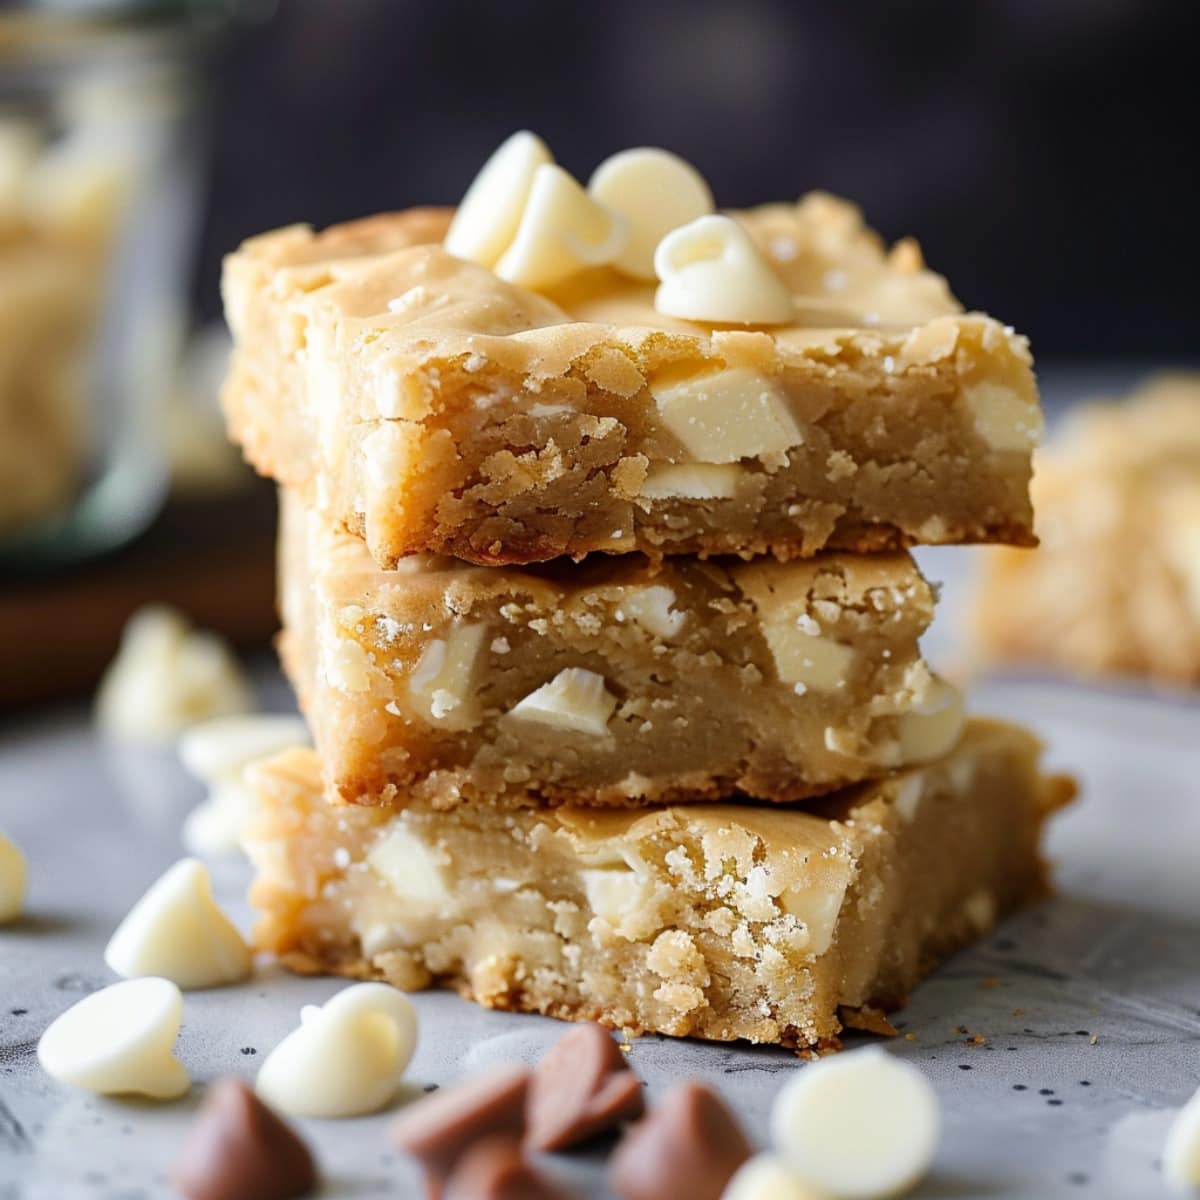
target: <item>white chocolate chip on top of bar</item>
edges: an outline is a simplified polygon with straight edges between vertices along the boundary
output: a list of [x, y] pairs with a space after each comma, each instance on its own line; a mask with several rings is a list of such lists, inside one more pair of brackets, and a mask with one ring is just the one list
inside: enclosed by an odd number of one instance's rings
[[655, 296], [655, 308], [664, 315], [705, 323], [756, 325], [785, 324], [793, 319], [794, 309], [792, 294], [746, 231], [731, 217], [707, 214], [667, 234], [658, 245], [653, 261], [660, 283]]
[[740, 366], [651, 390], [662, 423], [700, 464], [733, 464], [742, 459], [782, 453], [803, 442], [803, 434], [774, 384], [767, 376]]
[[661, 239], [673, 230], [714, 211], [712, 192], [697, 170], [680, 157], [660, 149], [644, 147], [624, 151], [610, 157], [595, 170], [588, 184], [590, 194], [612, 211], [624, 217], [628, 223], [628, 240], [612, 265], [635, 278], [652, 281], [656, 278], [654, 262], [655, 251]]
[[514, 239], [495, 267], [495, 273], [504, 280], [531, 289], [545, 288], [561, 282], [584, 268], [611, 263], [626, 244], [626, 221], [596, 202], [571, 175], [556, 165], [546, 164], [537, 168], [524, 212]]
[[608, 735], [607, 723], [618, 701], [607, 689], [602, 675], [583, 668], [566, 668], [558, 673], [554, 678], [525, 697], [510, 710], [509, 716], [569, 731], [598, 736]]
[[540, 138], [528, 131], [520, 131], [507, 139], [485, 163], [462, 199], [443, 243], [449, 254], [490, 267], [495, 265], [516, 236], [537, 169], [553, 162], [553, 156]]
[[1023, 398], [1009, 388], [990, 382], [979, 382], [964, 391], [964, 399], [973, 419], [976, 431], [993, 449], [1026, 453], [1038, 445], [1043, 431], [1043, 416], [1039, 405]]

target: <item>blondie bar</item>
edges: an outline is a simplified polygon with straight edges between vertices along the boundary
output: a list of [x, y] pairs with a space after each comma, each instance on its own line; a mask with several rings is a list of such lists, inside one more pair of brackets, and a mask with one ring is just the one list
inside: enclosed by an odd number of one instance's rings
[[425, 802], [448, 809], [461, 802], [635, 804], [716, 799], [737, 791], [767, 800], [790, 801], [882, 773], [904, 762], [936, 756], [952, 746], [963, 720], [957, 694], [928, 671], [916, 643], [932, 617], [934, 594], [906, 553], [876, 556], [826, 555], [790, 563], [678, 557], [653, 564], [641, 555], [607, 556], [528, 567], [478, 567], [452, 559], [409, 556], [390, 572], [377, 568], [362, 543], [285, 491], [281, 498], [282, 655], [312, 727], [333, 794], [346, 801], [377, 803]]
[[637, 810], [460, 808], [451, 814], [413, 806], [402, 811], [330, 805], [322, 794], [317, 753], [295, 749], [249, 771], [262, 808], [245, 844], [259, 872], [250, 897], [261, 913], [256, 942], [295, 970], [384, 979], [408, 990], [442, 984], [486, 1006], [603, 1022], [629, 1031], [818, 1047], [834, 1045], [843, 1024], [881, 1028], [881, 1012], [901, 1006], [910, 988], [943, 957], [986, 932], [1001, 915], [1041, 894], [1045, 881], [1038, 846], [1043, 821], [1073, 790], [1069, 781], [1039, 773], [1039, 742], [1019, 728], [973, 720], [955, 750], [938, 761], [827, 797], [812, 812], [729, 803]]
[[539, 291], [506, 282], [486, 267], [450, 255], [441, 244], [452, 214], [431, 208], [384, 215], [318, 232], [298, 225], [249, 240], [225, 262], [224, 295], [237, 349], [223, 399], [231, 429], [251, 462], [360, 535], [383, 567], [415, 551], [447, 554], [479, 564], [525, 563], [592, 552], [800, 557], [825, 549], [880, 551], [916, 544], [991, 541], [1033, 544], [1027, 480], [1041, 417], [1026, 341], [986, 315], [964, 314], [942, 277], [926, 269], [914, 241], [887, 250], [852, 205], [818, 194], [734, 215], [762, 252], [794, 315], [767, 330], [708, 324], [662, 315], [652, 285], [601, 266]]
[[1125, 402], [1086, 405], [1070, 417], [1062, 439], [1039, 456], [1033, 483], [1042, 545], [1034, 553], [997, 548], [985, 557], [973, 617], [978, 646], [985, 658], [1053, 664], [1079, 674], [1146, 676], [1177, 684], [1200, 684], [1200, 375], [1157, 376]]

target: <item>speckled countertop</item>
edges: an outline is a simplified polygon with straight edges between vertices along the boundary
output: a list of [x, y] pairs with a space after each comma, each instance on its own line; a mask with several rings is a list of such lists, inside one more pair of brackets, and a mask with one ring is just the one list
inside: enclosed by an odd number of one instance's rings
[[[927, 1198], [1165, 1197], [1156, 1162], [1173, 1111], [1200, 1082], [1200, 702], [1012, 679], [986, 682], [972, 692], [972, 710], [1020, 719], [1038, 728], [1050, 746], [1050, 765], [1075, 770], [1084, 785], [1084, 799], [1055, 822], [1050, 838], [1059, 896], [1003, 924], [978, 946], [955, 957], [918, 989], [895, 1023], [913, 1039], [896, 1038], [888, 1048], [922, 1066], [941, 1096], [947, 1127], [935, 1170], [917, 1194]], [[26, 850], [32, 872], [27, 917], [0, 932], [0, 1200], [139, 1200], [170, 1195], [165, 1173], [206, 1081], [230, 1072], [252, 1074], [261, 1056], [295, 1025], [302, 1003], [320, 1002], [340, 985], [334, 981], [297, 979], [267, 966], [245, 987], [189, 994], [178, 1052], [197, 1085], [186, 1099], [167, 1106], [101, 1099], [60, 1086], [42, 1074], [34, 1057], [38, 1036], [50, 1020], [86, 992], [112, 981], [101, 954], [109, 933], [149, 882], [182, 853], [177, 836], [182, 816], [201, 796], [171, 754], [103, 744], [78, 708], [0, 725], [0, 825]], [[416, 995], [423, 1033], [409, 1075], [414, 1089], [444, 1083], [499, 1061], [534, 1060], [562, 1029], [546, 1019], [486, 1012], [447, 994]], [[654, 1095], [677, 1079], [702, 1075], [719, 1085], [757, 1138], [782, 1077], [804, 1067], [782, 1051], [648, 1039], [634, 1041], [630, 1058]], [[349, 1121], [300, 1123], [318, 1151], [329, 1197], [416, 1196], [416, 1176], [386, 1145], [384, 1115]], [[928, 575], [950, 581], [929, 650], [935, 663], [950, 658], [970, 551], [940, 550], [921, 554]], [[605, 1196], [600, 1155], [549, 1160], [550, 1170], [588, 1196]], [[239, 861], [214, 866], [217, 895], [245, 927], [251, 918], [242, 898], [249, 870]], [[287, 707], [288, 697], [272, 667], [262, 664], [255, 675], [267, 706]]]

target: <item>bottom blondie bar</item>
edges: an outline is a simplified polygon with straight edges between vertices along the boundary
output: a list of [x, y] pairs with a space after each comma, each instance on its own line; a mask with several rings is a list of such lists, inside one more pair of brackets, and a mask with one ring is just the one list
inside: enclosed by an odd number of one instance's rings
[[263, 808], [245, 842], [259, 873], [250, 897], [261, 913], [256, 942], [294, 970], [383, 979], [409, 990], [444, 984], [486, 1006], [598, 1021], [626, 1030], [819, 1048], [833, 1046], [843, 1025], [875, 1025], [880, 1012], [900, 1007], [913, 984], [945, 956], [984, 933], [1005, 912], [1040, 895], [1045, 885], [1039, 842], [1043, 820], [1073, 794], [1071, 781], [1039, 773], [1039, 741], [1020, 728], [973, 720], [955, 751], [938, 762], [844, 791], [808, 810], [728, 804], [626, 810], [461, 808], [452, 812], [332, 806], [323, 798], [316, 752], [293, 749], [249, 771]]

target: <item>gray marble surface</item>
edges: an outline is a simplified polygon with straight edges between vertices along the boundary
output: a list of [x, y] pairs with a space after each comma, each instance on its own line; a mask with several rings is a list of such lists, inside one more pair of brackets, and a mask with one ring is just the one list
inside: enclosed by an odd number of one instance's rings
[[[973, 710], [1025, 720], [1045, 735], [1052, 765], [1076, 771], [1085, 787], [1082, 801], [1055, 822], [1049, 839], [1059, 886], [1057, 897], [1004, 923], [979, 945], [953, 958], [918, 989], [896, 1022], [906, 1034], [888, 1048], [922, 1066], [941, 1096], [947, 1127], [935, 1169], [917, 1194], [929, 1198], [1106, 1197], [1122, 1200], [1165, 1195], [1156, 1164], [1173, 1111], [1200, 1083], [1200, 710], [1195, 699], [1014, 678], [981, 681], [972, 694]], [[113, 980], [101, 958], [106, 938], [132, 902], [178, 855], [181, 817], [201, 796], [170, 754], [108, 744], [96, 737], [83, 710], [68, 708], [0, 725], [0, 826], [26, 849], [32, 887], [25, 919], [0, 931], [0, 1200], [139, 1200], [170, 1195], [165, 1173], [207, 1081], [233, 1071], [251, 1076], [263, 1055], [297, 1022], [300, 1005], [325, 1000], [337, 982], [293, 978], [264, 963], [249, 986], [188, 994], [178, 1052], [196, 1084], [181, 1102], [158, 1105], [98, 1098], [60, 1086], [39, 1071], [36, 1040], [48, 1022], [82, 995]], [[414, 1092], [507, 1060], [533, 1061], [562, 1029], [547, 1019], [485, 1012], [445, 993], [415, 996], [423, 1031], [410, 1074]], [[634, 1042], [630, 1058], [655, 1096], [677, 1079], [698, 1075], [716, 1082], [760, 1140], [772, 1098], [786, 1076], [804, 1066], [785, 1052], [741, 1046], [713, 1046], [649, 1037]], [[387, 1113], [354, 1121], [302, 1123], [321, 1160], [328, 1197], [417, 1196], [415, 1175], [386, 1145]], [[929, 576], [948, 580], [941, 612], [927, 645], [933, 661], [953, 662], [970, 550], [923, 552]], [[549, 1160], [548, 1169], [589, 1196], [605, 1196], [601, 1155]], [[246, 927], [245, 865], [219, 861], [213, 871], [219, 898]], [[260, 663], [255, 670], [265, 706], [286, 707], [290, 701], [272, 667]]]

